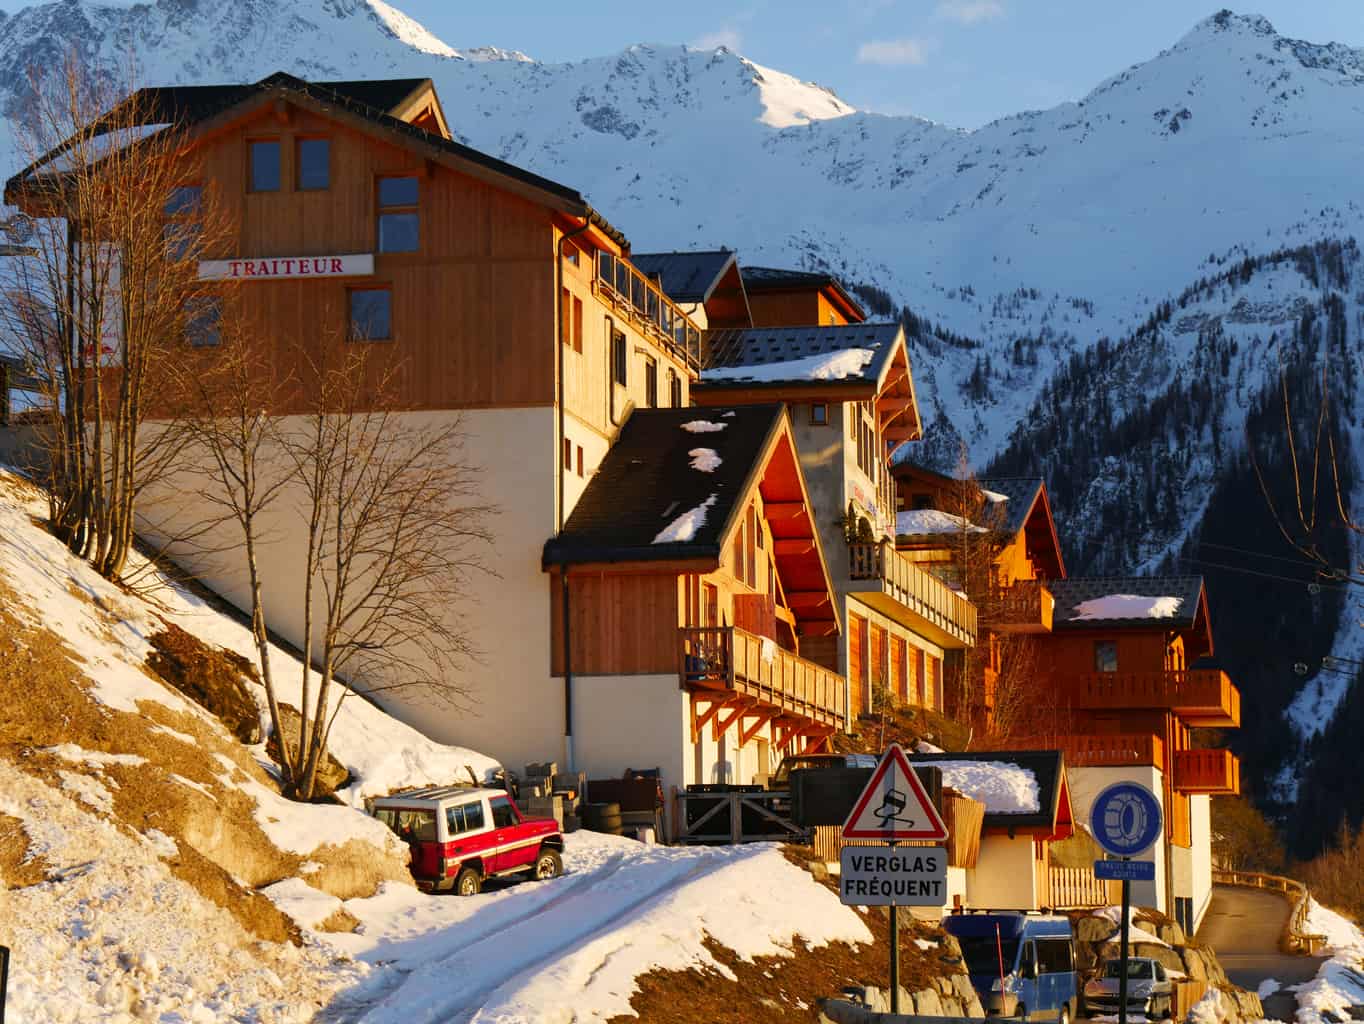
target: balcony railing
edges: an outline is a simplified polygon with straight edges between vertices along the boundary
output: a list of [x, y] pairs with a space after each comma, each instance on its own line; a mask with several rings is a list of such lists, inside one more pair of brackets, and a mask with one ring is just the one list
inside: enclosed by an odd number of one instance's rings
[[699, 368], [701, 355], [701, 331], [682, 309], [672, 302], [656, 283], [644, 275], [627, 260], [603, 251], [599, 253], [595, 285], [599, 293], [642, 332], [652, 336], [694, 368]]
[[1239, 759], [1226, 749], [1197, 749], [1176, 752], [1174, 758], [1174, 788], [1186, 794], [1238, 794], [1240, 790], [1239, 783]]
[[[850, 577], [854, 580], [879, 580], [879, 595], [888, 597], [914, 615], [918, 624], [926, 625], [928, 637], [943, 646], [955, 648], [975, 645], [977, 636], [977, 609], [968, 599], [900, 554], [888, 540], [874, 543], [856, 543], [849, 545]], [[903, 614], [896, 616], [895, 610], [873, 600], [872, 605], [891, 617], [902, 621]]]
[[828, 725], [842, 727], [845, 720], [846, 696], [844, 676], [790, 653], [771, 640], [734, 627], [682, 628], [681, 683], [687, 688], [724, 689], [756, 698], [760, 703]]
[[1148, 766], [1164, 769], [1164, 745], [1159, 735], [1138, 733], [1134, 734], [1048, 734], [1036, 735], [1010, 740], [1010, 747], [1018, 749], [1061, 750], [1069, 767]]
[[1187, 724], [1201, 726], [1235, 727], [1240, 725], [1240, 694], [1224, 671], [1213, 669], [1194, 669], [1141, 672], [1115, 672], [1091, 673], [1073, 677], [1071, 695], [1077, 707], [1087, 709], [1164, 709], [1173, 711], [1185, 719]]
[[1055, 599], [1045, 584], [1037, 580], [1021, 580], [994, 592], [991, 626], [999, 632], [1008, 633], [1046, 633], [1052, 631]]

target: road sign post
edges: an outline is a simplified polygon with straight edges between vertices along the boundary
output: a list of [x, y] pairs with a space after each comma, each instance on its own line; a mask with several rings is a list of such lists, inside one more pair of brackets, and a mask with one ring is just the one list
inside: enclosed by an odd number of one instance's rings
[[888, 844], [883, 852], [876, 847], [843, 847], [840, 856], [840, 895], [843, 903], [853, 905], [887, 905], [889, 910], [890, 967], [890, 1013], [899, 1014], [899, 905], [943, 905], [946, 892], [946, 855], [942, 847], [898, 849], [897, 843], [914, 840], [942, 843], [949, 837], [939, 812], [898, 744], [890, 745], [844, 822], [843, 839], [879, 840]]
[[1125, 782], [1109, 786], [1098, 794], [1091, 809], [1091, 831], [1102, 849], [1121, 860], [1095, 862], [1095, 878], [1121, 878], [1119, 1001], [1118, 1024], [1127, 1024], [1127, 999], [1132, 880], [1154, 880], [1154, 861], [1134, 861], [1130, 858], [1147, 850], [1161, 834], [1163, 827], [1161, 805], [1151, 790], [1137, 783]]

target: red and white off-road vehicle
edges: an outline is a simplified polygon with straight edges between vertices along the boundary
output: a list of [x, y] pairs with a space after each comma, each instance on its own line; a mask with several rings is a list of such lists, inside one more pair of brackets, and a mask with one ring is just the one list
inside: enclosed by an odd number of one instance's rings
[[538, 880], [562, 875], [563, 836], [554, 818], [525, 818], [505, 790], [452, 787], [428, 787], [373, 800], [372, 813], [412, 847], [411, 870], [418, 887], [424, 891], [454, 891], [461, 895], [477, 895], [486, 878], [523, 874]]

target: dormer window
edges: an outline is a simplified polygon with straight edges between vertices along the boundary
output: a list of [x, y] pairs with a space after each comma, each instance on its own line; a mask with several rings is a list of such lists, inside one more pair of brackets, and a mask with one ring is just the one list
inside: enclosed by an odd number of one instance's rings
[[419, 218], [418, 211], [419, 189], [418, 179], [414, 176], [382, 177], [378, 183], [378, 248], [381, 253], [417, 252], [419, 244]]

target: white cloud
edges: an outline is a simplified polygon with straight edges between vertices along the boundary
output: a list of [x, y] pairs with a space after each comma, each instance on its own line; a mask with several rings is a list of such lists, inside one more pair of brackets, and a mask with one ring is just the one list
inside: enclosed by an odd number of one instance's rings
[[940, 19], [955, 21], [964, 25], [971, 25], [1003, 16], [1005, 12], [1001, 0], [942, 0], [935, 9], [935, 16]]
[[692, 48], [707, 50], [723, 47], [731, 51], [737, 51], [742, 43], [742, 35], [732, 27], [727, 27], [702, 35], [689, 44]]
[[889, 65], [918, 65], [924, 63], [932, 46], [930, 41], [912, 36], [899, 39], [870, 41], [859, 45], [856, 58], [859, 63]]

